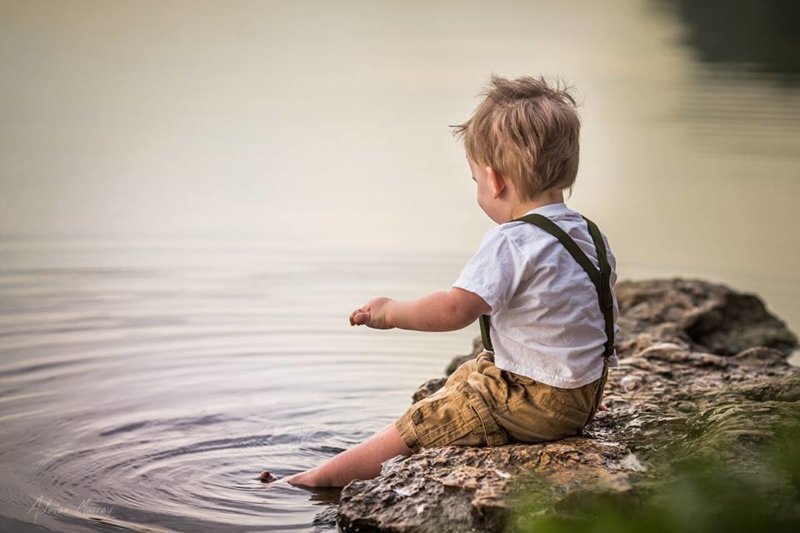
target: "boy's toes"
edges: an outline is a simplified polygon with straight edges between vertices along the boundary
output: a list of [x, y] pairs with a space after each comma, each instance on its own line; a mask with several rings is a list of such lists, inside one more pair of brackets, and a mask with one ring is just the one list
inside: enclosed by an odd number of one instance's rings
[[265, 470], [261, 472], [260, 476], [260, 480], [265, 483], [276, 481], [278, 478], [271, 474], [268, 470]]

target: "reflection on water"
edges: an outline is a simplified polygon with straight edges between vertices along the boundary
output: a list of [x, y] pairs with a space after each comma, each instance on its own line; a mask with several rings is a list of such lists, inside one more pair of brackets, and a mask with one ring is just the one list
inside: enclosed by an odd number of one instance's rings
[[80, 1], [64, 5], [37, 1], [0, 3], [0, 116], [0, 467], [0, 524], [9, 530], [36, 523], [55, 530], [145, 526], [184, 530], [328, 530], [337, 492], [262, 485], [255, 479], [263, 467], [285, 475], [317, 464], [385, 426], [403, 411], [418, 383], [440, 373], [453, 354], [466, 350], [476, 330], [439, 334], [367, 331], [346, 326], [352, 307], [379, 293], [407, 299], [450, 284], [491, 223], [478, 210], [462, 153], [446, 126], [464, 120], [488, 74], [559, 73], [576, 85], [584, 123], [579, 181], [569, 205], [597, 220], [612, 240], [621, 278], [682, 275], [704, 277], [763, 295], [772, 310], [800, 331], [800, 241], [793, 215], [800, 187], [796, 6], [786, 2], [621, 1], [610, 7], [582, 2], [436, 3], [202, 3], [177, 0], [149, 4]]

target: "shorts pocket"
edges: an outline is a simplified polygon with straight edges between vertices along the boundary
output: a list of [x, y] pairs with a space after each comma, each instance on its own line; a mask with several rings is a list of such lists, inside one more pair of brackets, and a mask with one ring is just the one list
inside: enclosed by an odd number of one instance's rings
[[423, 400], [412, 415], [418, 439], [422, 447], [431, 447], [448, 445], [453, 441], [463, 438], [473, 430], [461, 411], [466, 408], [466, 402], [461, 398], [459, 393], [452, 389], [446, 389], [439, 396], [429, 401]]
[[467, 383], [463, 383], [458, 386], [457, 390], [462, 394], [466, 401], [464, 405], [469, 408], [469, 412], [465, 412], [465, 416], [470, 419], [475, 432], [481, 437], [481, 443], [487, 446], [496, 446], [508, 443], [508, 435], [498, 424], [493, 414], [482, 395], [475, 390]]
[[409, 417], [413, 424], [415, 436], [421, 447], [435, 447], [453, 445], [495, 446], [508, 443], [508, 436], [497, 424], [481, 395], [466, 382], [461, 382], [451, 388], [441, 389], [431, 397], [421, 400], [412, 406]]

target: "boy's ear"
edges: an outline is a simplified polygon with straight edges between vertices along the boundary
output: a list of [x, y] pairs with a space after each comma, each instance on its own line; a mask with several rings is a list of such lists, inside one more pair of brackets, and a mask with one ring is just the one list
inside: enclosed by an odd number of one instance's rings
[[500, 197], [502, 193], [506, 188], [506, 184], [504, 178], [498, 174], [488, 165], [485, 169], [487, 174], [489, 183], [492, 190], [493, 198], [496, 199]]

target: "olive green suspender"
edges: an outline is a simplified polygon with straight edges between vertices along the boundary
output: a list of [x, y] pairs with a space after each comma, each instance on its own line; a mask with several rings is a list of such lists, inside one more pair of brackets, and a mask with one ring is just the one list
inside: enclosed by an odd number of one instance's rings
[[[559, 226], [546, 217], [538, 214], [530, 214], [514, 220], [529, 222], [546, 231], [558, 239], [588, 275], [597, 290], [599, 305], [604, 317], [606, 339], [603, 355], [604, 363], [612, 355], [614, 348], [614, 334], [613, 301], [610, 286], [610, 270], [605, 245], [598, 227], [588, 218], [584, 217], [597, 252], [599, 263], [599, 270], [593, 265], [589, 259], [580, 249], [573, 239], [568, 236]], [[490, 336], [490, 316], [482, 315], [479, 320], [483, 345], [486, 350], [493, 351]]]

